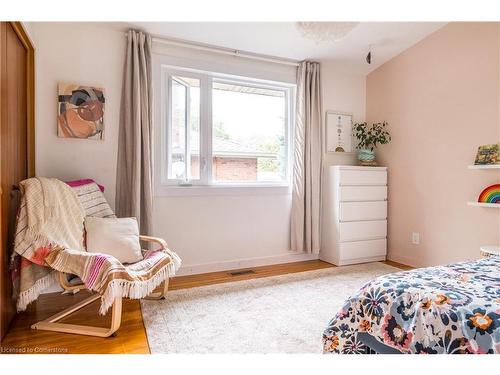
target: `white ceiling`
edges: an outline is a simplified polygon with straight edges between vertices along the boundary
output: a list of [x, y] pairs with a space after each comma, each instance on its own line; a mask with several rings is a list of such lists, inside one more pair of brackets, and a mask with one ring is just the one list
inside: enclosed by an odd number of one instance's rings
[[[155, 35], [202, 43], [250, 52], [298, 60], [308, 59], [327, 60], [334, 60], [344, 62], [357, 71], [366, 74], [443, 26], [446, 23], [430, 22], [361, 22], [343, 39], [337, 42], [327, 42], [319, 43], [304, 37], [293, 22], [143, 22], [131, 24], [135, 27], [143, 29]], [[364, 60], [370, 44], [372, 45], [372, 64], [368, 65]]]

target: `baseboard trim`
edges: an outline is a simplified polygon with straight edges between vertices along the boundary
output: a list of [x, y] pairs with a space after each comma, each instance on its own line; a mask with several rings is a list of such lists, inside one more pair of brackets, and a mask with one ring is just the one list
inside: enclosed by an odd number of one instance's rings
[[386, 256], [385, 255], [383, 256], [379, 256], [362, 258], [347, 260], [345, 260], [338, 262], [338, 266], [342, 266], [358, 264], [365, 263], [377, 262], [386, 260]]
[[389, 260], [398, 263], [416, 268], [426, 267], [427, 266], [423, 264], [414, 258], [392, 253], [388, 253], [387, 258]]
[[255, 267], [278, 264], [298, 262], [302, 261], [315, 260], [319, 258], [318, 254], [292, 253], [286, 254], [254, 258], [250, 258], [237, 260], [218, 262], [200, 264], [190, 265], [182, 265], [176, 275], [179, 276], [184, 276], [204, 273], [225, 271], [238, 269]]

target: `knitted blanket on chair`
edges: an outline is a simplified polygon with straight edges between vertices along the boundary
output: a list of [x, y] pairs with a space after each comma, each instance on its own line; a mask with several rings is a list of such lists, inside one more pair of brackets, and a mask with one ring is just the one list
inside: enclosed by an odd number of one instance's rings
[[15, 292], [17, 296], [17, 310], [22, 311], [46, 289], [56, 282], [56, 271], [77, 275], [89, 290], [95, 291], [101, 295], [100, 313], [105, 314], [116, 298], [121, 297], [137, 299], [146, 297], [167, 278], [174, 275], [181, 263], [177, 255], [169, 250], [162, 249], [148, 252], [144, 259], [131, 265], [124, 265], [110, 255], [86, 252], [83, 244], [85, 212], [72, 188], [57, 179], [41, 178], [31, 178], [20, 182], [21, 202], [17, 217], [14, 245], [13, 275]]

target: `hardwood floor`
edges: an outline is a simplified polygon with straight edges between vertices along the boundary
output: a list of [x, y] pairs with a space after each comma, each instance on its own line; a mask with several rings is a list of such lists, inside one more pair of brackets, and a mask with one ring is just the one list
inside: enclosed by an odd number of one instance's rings
[[[147, 337], [142, 318], [139, 300], [123, 300], [123, 308], [122, 323], [116, 337], [102, 338], [33, 330], [29, 329], [32, 324], [47, 317], [87, 297], [89, 292], [81, 292], [75, 295], [62, 295], [58, 293], [44, 294], [23, 313], [16, 316], [8, 333], [0, 345], [0, 354], [13, 353], [32, 353], [111, 354], [125, 353], [130, 354], [145, 354], [149, 353]], [[218, 272], [196, 275], [175, 277], [170, 282], [169, 289], [173, 290], [257, 278], [335, 267], [328, 263], [318, 260], [308, 261], [251, 268], [252, 273], [242, 273], [232, 276], [230, 271]], [[62, 321], [77, 324], [109, 325], [110, 314], [101, 318], [97, 314], [99, 300], [81, 310]], [[383, 263], [405, 270], [412, 268], [389, 260]], [[239, 272], [246, 270], [235, 270]]]
[[[329, 263], [318, 260], [313, 260], [311, 261], [307, 261], [256, 267], [249, 269], [242, 269], [238, 270], [217, 272], [186, 276], [181, 276], [173, 278], [169, 284], [169, 290], [173, 290], [229, 282], [245, 280], [273, 276], [297, 272], [301, 272], [325, 268], [336, 267]], [[231, 272], [239, 272], [249, 270], [254, 271], [251, 273], [246, 273], [234, 276], [230, 275]]]
[[402, 270], [410, 270], [415, 268], [413, 267], [396, 262], [388, 260], [387, 261], [383, 261], [382, 263], [398, 268]]
[[[44, 319], [84, 299], [90, 295], [86, 290], [73, 295], [62, 295], [58, 293], [53, 293], [41, 295], [38, 300], [28, 307], [27, 311], [17, 315], [11, 325], [10, 329], [1, 344], [1, 352], [6, 353], [13, 350], [29, 350], [28, 353], [38, 352], [46, 354], [53, 353], [65, 353], [76, 354], [80, 353], [103, 354], [135, 353], [149, 354], [149, 348], [145, 329], [143, 323], [139, 300], [123, 300], [122, 313], [122, 323], [116, 337], [102, 338], [44, 331], [37, 331], [30, 328], [31, 324]], [[60, 322], [76, 324], [90, 324], [104, 327], [110, 324], [110, 313], [103, 317], [99, 317], [98, 312], [100, 302], [98, 300]]]

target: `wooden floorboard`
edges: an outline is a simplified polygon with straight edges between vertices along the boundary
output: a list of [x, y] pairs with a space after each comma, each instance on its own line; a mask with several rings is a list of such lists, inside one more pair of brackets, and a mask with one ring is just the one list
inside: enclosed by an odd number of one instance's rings
[[[307, 261], [281, 264], [257, 267], [246, 269], [231, 270], [194, 275], [174, 277], [169, 284], [169, 290], [174, 290], [222, 283], [274, 276], [291, 273], [308, 271], [332, 267], [336, 266], [320, 260]], [[253, 271], [252, 273], [244, 274], [232, 277], [231, 272], [239, 272], [249, 270]]]
[[385, 260], [387, 261], [383, 261], [382, 263], [398, 268], [402, 270], [410, 270], [415, 268], [404, 264], [403, 264], [389, 260]]
[[[19, 350], [23, 352], [33, 353], [114, 354], [124, 353], [133, 354], [145, 354], [150, 353], [145, 328], [143, 323], [139, 300], [123, 300], [123, 307], [122, 324], [116, 337], [101, 338], [43, 331], [37, 331], [30, 329], [31, 324], [44, 319], [87, 297], [89, 292], [81, 292], [75, 295], [62, 295], [58, 293], [44, 294], [23, 313], [17, 315], [9, 331], [0, 345], [0, 354]], [[329, 268], [335, 266], [320, 260], [307, 261], [250, 268], [252, 272], [233, 276], [230, 271], [217, 272], [195, 275], [175, 277], [170, 281], [169, 290], [181, 289], [237, 281]], [[110, 314], [104, 317], [98, 317], [99, 300], [60, 322], [79, 324], [100, 325], [104, 326], [109, 325]], [[383, 263], [405, 270], [412, 268], [389, 260]]]
[[[139, 300], [123, 300], [122, 324], [116, 337], [102, 338], [44, 331], [37, 331], [30, 328], [31, 324], [44, 319], [84, 299], [90, 295], [86, 290], [73, 295], [62, 295], [58, 293], [43, 294], [24, 312], [16, 316], [7, 334], [1, 344], [2, 352], [10, 351], [19, 349], [28, 353], [38, 352], [46, 354], [53, 353], [64, 353], [77, 354], [81, 353], [102, 354], [117, 354], [121, 353], [138, 354], [149, 354], [149, 348], [140, 308]], [[61, 321], [63, 323], [95, 325], [104, 327], [109, 326], [111, 313], [103, 317], [98, 316], [99, 300]]]

